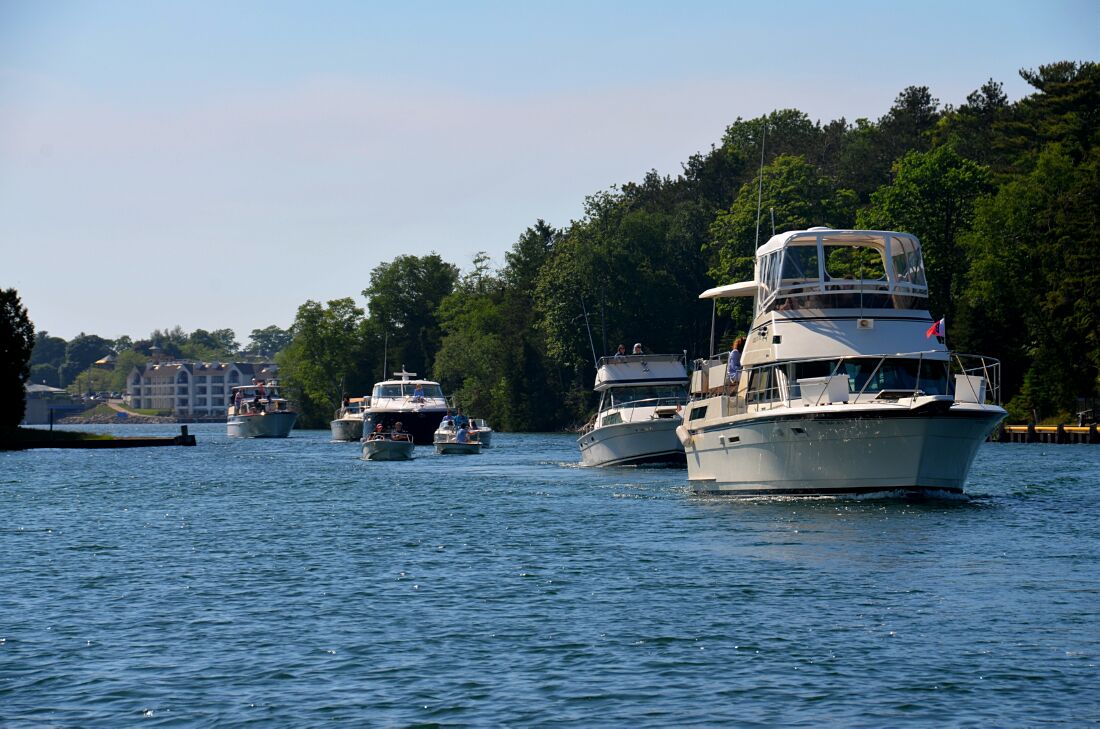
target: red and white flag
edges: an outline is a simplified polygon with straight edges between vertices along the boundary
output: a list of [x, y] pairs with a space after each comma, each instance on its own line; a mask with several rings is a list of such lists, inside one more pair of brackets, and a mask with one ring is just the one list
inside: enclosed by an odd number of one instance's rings
[[945, 319], [942, 318], [938, 321], [933, 323], [926, 333], [926, 338], [930, 338], [934, 336], [942, 339], [945, 335]]

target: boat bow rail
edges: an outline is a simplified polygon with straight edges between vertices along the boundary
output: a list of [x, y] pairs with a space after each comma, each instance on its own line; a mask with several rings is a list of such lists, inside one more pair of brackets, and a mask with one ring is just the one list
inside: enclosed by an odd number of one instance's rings
[[914, 352], [889, 355], [850, 355], [839, 357], [793, 359], [744, 367], [737, 383], [728, 382], [725, 378], [727, 354], [695, 360], [687, 423], [703, 414], [695, 406], [700, 401], [719, 396], [727, 397], [726, 416], [754, 412], [765, 412], [776, 408], [813, 407], [827, 405], [906, 405], [912, 408], [924, 406], [932, 400], [964, 403], [1001, 405], [1000, 362], [994, 358], [978, 355], [936, 352]]

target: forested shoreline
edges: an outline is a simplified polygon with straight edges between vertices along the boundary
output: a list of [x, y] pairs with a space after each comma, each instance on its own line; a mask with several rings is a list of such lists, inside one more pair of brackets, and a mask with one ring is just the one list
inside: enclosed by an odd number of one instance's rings
[[[1005, 399], [1012, 422], [1069, 418], [1078, 398], [1100, 395], [1100, 176], [1100, 64], [1062, 61], [1020, 73], [1035, 91], [1010, 104], [999, 82], [988, 80], [959, 107], [942, 106], [927, 87], [906, 87], [882, 118], [815, 122], [798, 109], [777, 110], [763, 118], [735, 120], [710, 150], [691, 156], [675, 178], [652, 173], [586, 198], [583, 217], [559, 228], [539, 219], [520, 235], [500, 263], [479, 254], [465, 269], [436, 255], [398, 257], [375, 268], [364, 292], [339, 292], [328, 302], [305, 301], [287, 330], [275, 326], [253, 332], [248, 353], [277, 360], [285, 386], [301, 406], [305, 427], [325, 427], [342, 394], [367, 394], [373, 382], [401, 367], [438, 379], [463, 407], [507, 431], [556, 431], [584, 421], [590, 413], [593, 367], [587, 320], [598, 356], [640, 340], [648, 351], [707, 355], [712, 314], [697, 294], [712, 286], [750, 278], [757, 239], [757, 194], [762, 198], [761, 242], [776, 232], [819, 225], [901, 230], [916, 234], [924, 245], [932, 315], [946, 318], [950, 348], [1000, 358]], [[108, 347], [124, 368], [143, 363], [153, 344], [176, 356], [226, 360], [240, 349], [231, 330], [185, 332], [175, 328], [138, 341], [97, 339], [89, 349]], [[75, 380], [89, 364], [40, 331], [32, 358], [31, 381], [39, 382], [54, 368], [60, 385]], [[749, 325], [750, 307], [740, 301], [720, 310], [719, 333], [725, 344]]]

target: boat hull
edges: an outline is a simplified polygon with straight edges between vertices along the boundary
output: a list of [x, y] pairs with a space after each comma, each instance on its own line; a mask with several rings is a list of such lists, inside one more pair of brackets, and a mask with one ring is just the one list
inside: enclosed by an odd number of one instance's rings
[[482, 445], [478, 442], [462, 443], [452, 442], [436, 442], [435, 446], [437, 454], [444, 455], [475, 455], [480, 453]]
[[951, 408], [947, 413], [922, 415], [891, 412], [866, 412], [858, 414], [819, 413], [803, 415], [788, 413], [727, 422], [691, 431], [686, 451], [690, 488], [697, 493], [754, 495], [759, 494], [816, 495], [893, 491], [961, 493], [977, 450], [1006, 413], [1000, 407]]
[[333, 441], [350, 442], [356, 442], [362, 439], [363, 431], [363, 419], [342, 418], [331, 421], [330, 425]]
[[597, 428], [581, 436], [578, 440], [583, 465], [596, 467], [655, 464], [666, 464], [683, 465], [685, 461], [685, 449], [676, 434], [676, 427], [682, 422], [680, 418], [661, 418], [642, 421], [621, 423]]
[[298, 416], [297, 412], [285, 411], [258, 414], [240, 415], [230, 416], [227, 421], [227, 433], [229, 437], [250, 438], [284, 438], [288, 436], [296, 421]]
[[387, 439], [367, 440], [363, 445], [363, 458], [367, 460], [382, 461], [409, 460], [413, 458], [415, 447], [413, 441], [395, 441]]

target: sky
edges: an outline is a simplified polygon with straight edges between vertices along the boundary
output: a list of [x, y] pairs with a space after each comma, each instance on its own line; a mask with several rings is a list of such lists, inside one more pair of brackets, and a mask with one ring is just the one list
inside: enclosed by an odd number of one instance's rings
[[880, 118], [908, 85], [924, 85], [943, 104], [959, 105], [989, 78], [1001, 82], [1011, 101], [1031, 93], [1017, 71], [1061, 60], [1100, 60], [1100, 0], [743, 3], [730, 0], [495, 2], [278, 2], [0, 0], [0, 288], [16, 287], [37, 329], [68, 339], [80, 333], [141, 338], [155, 329], [233, 329], [243, 345], [254, 328], [290, 326], [300, 303], [353, 296], [361, 306], [371, 269], [400, 255], [436, 252], [466, 271], [481, 250], [498, 266], [523, 231], [540, 219], [560, 228], [582, 217], [585, 196], [643, 177], [649, 169], [675, 176], [692, 153], [709, 151], [732, 121], [793, 107], [818, 120]]

